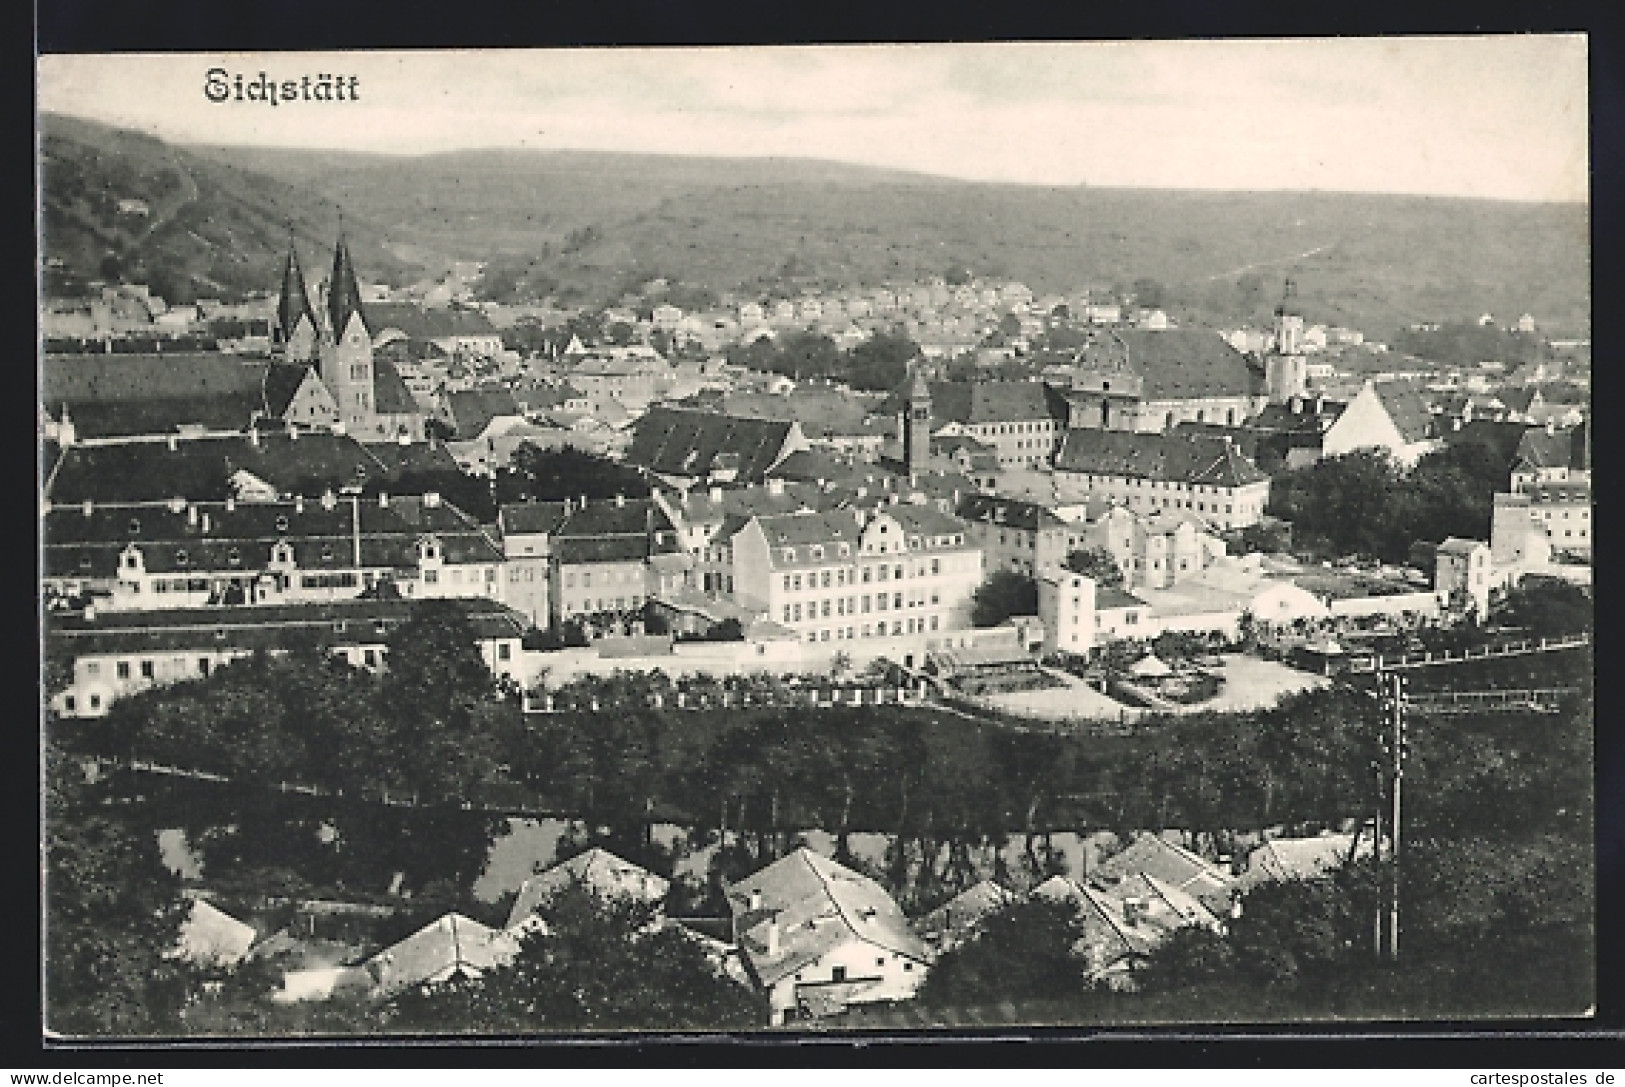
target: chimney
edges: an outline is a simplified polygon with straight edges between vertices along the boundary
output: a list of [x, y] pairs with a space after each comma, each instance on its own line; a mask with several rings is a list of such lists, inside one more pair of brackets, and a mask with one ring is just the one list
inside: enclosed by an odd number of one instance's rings
[[294, 509], [296, 514], [302, 514], [304, 510], [304, 499], [302, 495], [296, 495], [294, 499]]
[[330, 488], [323, 491], [320, 501], [321, 505], [324, 510], [331, 510], [335, 508], [337, 503], [337, 497]]
[[762, 895], [759, 889], [754, 889], [750, 891], [748, 901], [748, 909], [752, 911], [758, 910], [762, 908]]
[[765, 954], [767, 958], [773, 958], [778, 956], [780, 949], [780, 939], [779, 924], [776, 918], [768, 922], [766, 934], [766, 947]]
[[253, 447], [257, 449], [260, 445], [260, 434], [257, 426], [251, 426], [249, 433], [250, 442]]
[[579, 508], [583, 510], [587, 507], [588, 503], [587, 497], [584, 494], [579, 496]]
[[1318, 415], [1323, 413], [1325, 401], [1324, 394], [1317, 394], [1314, 401], [1315, 413]]
[[1548, 435], [1554, 435], [1556, 429], [1555, 424], [1555, 420], [1548, 419], [1545, 425], [1545, 430]]
[[1131, 897], [1124, 900], [1124, 923], [1130, 927], [1137, 927], [1144, 914], [1145, 904], [1144, 900], [1138, 897]]
[[209, 533], [211, 526], [211, 520], [208, 513], [204, 512], [201, 517], [201, 532], [205, 534]]
[[177, 499], [172, 502], [171, 508], [173, 512], [180, 512], [181, 508], [185, 508], [187, 516], [187, 522], [189, 526], [194, 527], [198, 524], [198, 508], [194, 505], [187, 505], [183, 499]]
[[441, 501], [441, 497], [439, 493], [434, 491], [428, 491], [422, 497], [422, 501], [425, 508], [439, 508]]
[[297, 427], [289, 427], [288, 436], [291, 441], [296, 441], [299, 437], [299, 431]]
[[389, 506], [389, 495], [385, 492], [380, 492], [378, 495], [378, 504], [380, 509], [387, 509]]
[[169, 435], [167, 439], [167, 446], [170, 452], [178, 452], [178, 439], [176, 435]]
[[235, 497], [229, 496], [225, 500], [224, 507], [226, 512], [230, 513], [235, 511], [236, 502]]
[[782, 478], [772, 478], [767, 481], [768, 494], [775, 496], [779, 496], [783, 494], [784, 490], [784, 482]]
[[83, 608], [83, 617], [86, 622], [94, 621], [96, 617], [96, 606], [94, 601], [88, 601]]
[[625, 508], [625, 495], [617, 493], [615, 497], [615, 505], [617, 509]]
[[566, 498], [563, 503], [563, 511], [566, 517], [570, 515], [574, 512], [573, 500]]
[[709, 492], [710, 501], [714, 504], [719, 504], [722, 500], [722, 490], [720, 487], [712, 486]]

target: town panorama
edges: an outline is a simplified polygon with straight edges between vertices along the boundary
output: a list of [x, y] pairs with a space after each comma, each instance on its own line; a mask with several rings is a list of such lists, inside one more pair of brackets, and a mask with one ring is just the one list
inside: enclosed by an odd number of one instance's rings
[[[41, 489], [46, 838], [45, 1025], [61, 1037], [896, 1030], [1580, 1015], [1593, 999], [1590, 352], [1586, 297], [1563, 309], [1532, 275], [1483, 289], [1413, 290], [1402, 314], [1361, 303], [1361, 269], [1320, 236], [1181, 279], [1157, 251], [1105, 275], [1080, 246], [1030, 273], [1008, 252], [944, 245], [893, 264], [847, 259], [805, 232], [833, 201], [774, 178], [560, 230], [552, 241], [512, 242], [502, 201], [454, 247], [387, 201], [385, 174], [321, 175], [50, 114], [43, 119]], [[730, 277], [722, 232], [653, 253], [650, 231], [680, 231], [683, 206], [739, 205], [735, 238], [773, 201], [812, 208], [761, 269]], [[854, 202], [936, 198], [903, 182], [836, 181]], [[1184, 214], [1172, 195], [1113, 224], [1130, 247], [1150, 215]], [[1261, 218], [1313, 216], [1289, 196], [1251, 195]]]

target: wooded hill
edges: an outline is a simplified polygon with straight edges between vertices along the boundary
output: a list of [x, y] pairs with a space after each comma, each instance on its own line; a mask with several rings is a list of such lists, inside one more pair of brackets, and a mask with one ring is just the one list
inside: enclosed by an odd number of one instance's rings
[[[1589, 314], [1588, 211], [1584, 206], [1336, 193], [1265, 193], [1106, 189], [977, 183], [814, 160], [704, 158], [565, 151], [479, 151], [403, 156], [213, 147], [182, 150], [103, 126], [47, 117], [47, 212], [59, 222], [84, 220], [85, 195], [118, 187], [106, 157], [126, 156], [137, 171], [130, 195], [146, 197], [153, 184], [139, 179], [166, 166], [195, 181], [201, 194], [178, 212], [179, 223], [136, 247], [149, 264], [161, 257], [222, 280], [240, 259], [245, 271], [281, 251], [289, 213], [313, 243], [332, 234], [342, 204], [361, 267], [382, 278], [404, 259], [435, 267], [450, 259], [534, 259], [539, 282], [554, 283], [566, 299], [603, 303], [654, 275], [711, 288], [790, 293], [802, 287], [909, 281], [961, 267], [984, 277], [1013, 276], [1042, 294], [1153, 281], [1172, 315], [1194, 321], [1263, 319], [1278, 299], [1282, 277], [1293, 275], [1308, 319], [1355, 326], [1384, 339], [1411, 322], [1471, 319], [1486, 311], [1511, 319], [1526, 311], [1553, 331], [1584, 330]], [[111, 225], [95, 217], [75, 231], [51, 230], [50, 251], [83, 268], [99, 264]]]

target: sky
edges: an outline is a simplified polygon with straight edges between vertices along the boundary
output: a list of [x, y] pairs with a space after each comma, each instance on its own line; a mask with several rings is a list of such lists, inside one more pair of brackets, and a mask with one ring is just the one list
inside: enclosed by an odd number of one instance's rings
[[[39, 108], [139, 129], [176, 143], [331, 148], [405, 155], [475, 148], [560, 148], [717, 156], [801, 156], [899, 168], [973, 180], [1057, 185], [1386, 192], [1578, 203], [1588, 198], [1587, 40], [1579, 34], [1478, 37], [553, 50], [42, 56], [37, 63]], [[357, 102], [211, 102], [204, 93], [210, 68], [279, 80], [326, 73], [357, 77]]]

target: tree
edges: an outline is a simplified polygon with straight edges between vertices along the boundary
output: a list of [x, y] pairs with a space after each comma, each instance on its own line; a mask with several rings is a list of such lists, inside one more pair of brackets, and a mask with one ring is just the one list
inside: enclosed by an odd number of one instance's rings
[[1061, 999], [1074, 996], [1084, 987], [1083, 962], [1073, 951], [1086, 932], [1073, 903], [1034, 897], [1013, 902], [983, 917], [974, 936], [940, 956], [916, 995], [923, 1004], [935, 1007], [982, 1005], [1014, 1000]]
[[921, 353], [917, 343], [900, 329], [875, 331], [868, 339], [848, 350], [844, 362], [844, 378], [854, 389], [888, 392], [900, 386], [907, 379], [909, 366]]
[[633, 343], [636, 336], [636, 329], [631, 325], [623, 321], [617, 321], [610, 324], [607, 329], [606, 334], [612, 345], [619, 346], [627, 346]]
[[545, 450], [527, 442], [521, 444], [512, 456], [512, 463], [525, 497], [541, 501], [577, 500], [582, 497], [592, 500], [608, 500], [616, 497], [645, 498], [651, 493], [647, 479], [634, 467], [603, 458], [568, 445]]
[[985, 628], [999, 625], [1011, 617], [1036, 615], [1038, 608], [1037, 582], [1032, 578], [1013, 571], [995, 571], [987, 577], [974, 593], [971, 619], [973, 626]]
[[1525, 577], [1510, 591], [1492, 612], [1493, 617], [1509, 625], [1525, 628], [1535, 637], [1555, 637], [1590, 632], [1594, 625], [1594, 601], [1585, 589], [1559, 578], [1531, 575]]
[[1124, 582], [1122, 570], [1108, 548], [1098, 547], [1072, 550], [1067, 556], [1064, 565], [1067, 570], [1093, 579], [1099, 587], [1121, 588]]
[[476, 633], [458, 601], [425, 599], [413, 607], [411, 618], [388, 634], [383, 703], [394, 727], [392, 742], [400, 758], [408, 786], [433, 799], [466, 799], [473, 785], [494, 779], [502, 732], [515, 724], [517, 708], [503, 701], [477, 645]]
[[1228, 940], [1222, 935], [1200, 925], [1188, 925], [1177, 929], [1153, 949], [1144, 967], [1135, 975], [1141, 987], [1146, 992], [1167, 991], [1202, 986], [1224, 981], [1231, 977], [1236, 967], [1235, 952]]
[[1243, 899], [1241, 916], [1231, 921], [1230, 932], [1236, 960], [1254, 979], [1268, 984], [1291, 985], [1306, 981], [1324, 981], [1341, 964], [1369, 953], [1372, 915], [1377, 902], [1362, 895], [1351, 895], [1333, 879], [1271, 881], [1255, 888]]
[[56, 1033], [87, 1036], [173, 1033], [191, 987], [187, 969], [164, 955], [176, 943], [187, 908], [176, 876], [163, 866], [154, 836], [137, 834], [118, 809], [102, 806], [99, 791], [84, 784], [77, 762], [52, 743], [47, 745], [45, 853], [46, 883], [46, 1025]]

